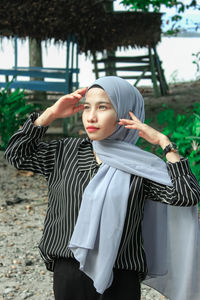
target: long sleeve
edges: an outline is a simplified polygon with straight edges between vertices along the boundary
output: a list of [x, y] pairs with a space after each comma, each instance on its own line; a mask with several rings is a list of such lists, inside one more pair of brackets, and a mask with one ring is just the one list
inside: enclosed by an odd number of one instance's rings
[[144, 179], [144, 188], [145, 198], [152, 200], [157, 201], [171, 205], [178, 206], [192, 206], [197, 204], [200, 200], [200, 187], [195, 177], [192, 173], [187, 159], [182, 159], [178, 162], [174, 163], [167, 162], [167, 168], [172, 181], [173, 186], [168, 186], [157, 183], [147, 179]]
[[13, 165], [18, 169], [29, 170], [43, 175], [47, 178], [52, 171], [54, 167], [55, 159], [55, 155], [58, 143], [57, 141], [53, 141], [49, 143], [39, 141], [44, 135], [48, 128], [48, 127], [39, 126], [35, 126], [33, 123], [39, 115], [38, 113], [33, 113], [24, 124], [22, 128], [17, 131], [11, 138], [9, 142], [8, 146], [5, 152], [5, 158]]

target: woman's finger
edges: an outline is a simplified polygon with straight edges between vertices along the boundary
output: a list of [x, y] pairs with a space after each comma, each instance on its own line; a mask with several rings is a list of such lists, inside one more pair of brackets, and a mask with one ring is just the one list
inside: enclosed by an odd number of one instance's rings
[[63, 97], [61, 98], [62, 102], [65, 101], [70, 104], [75, 104], [79, 102], [81, 100], [82, 96], [78, 95], [79, 96], [75, 95], [70, 94], [70, 95], [63, 96]]
[[138, 130], [138, 126], [134, 125], [126, 125], [125, 128], [129, 129], [133, 129]]
[[129, 115], [131, 116], [132, 120], [136, 121], [140, 123], [143, 123], [132, 113], [134, 112], [129, 111]]
[[82, 105], [79, 105], [75, 107], [74, 107], [73, 111], [75, 112], [73, 113], [76, 113], [84, 109], [84, 105], [80, 104]]
[[74, 96], [75, 100], [79, 101], [84, 97], [82, 95], [78, 94], [73, 94], [73, 98]]
[[70, 94], [67, 94], [61, 97], [61, 99], [68, 100], [78, 100], [78, 101], [82, 99], [82, 98], [85, 94], [87, 90], [87, 88], [83, 88], [83, 89], [76, 90], [76, 91]]
[[133, 125], [138, 124], [138, 125], [142, 123], [140, 122], [138, 122], [134, 120], [126, 119], [120, 119], [119, 121], [119, 125]]
[[120, 125], [130, 125], [134, 124], [134, 121], [132, 120], [124, 119], [120, 119], [119, 124]]
[[81, 95], [82, 96], [84, 96], [88, 88], [89, 87], [83, 87], [85, 88], [78, 89], [74, 92], [77, 93]]

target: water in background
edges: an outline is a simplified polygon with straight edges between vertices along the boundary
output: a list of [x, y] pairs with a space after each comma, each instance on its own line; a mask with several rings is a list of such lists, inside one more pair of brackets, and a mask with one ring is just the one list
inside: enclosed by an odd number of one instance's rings
[[[196, 53], [200, 51], [199, 44], [199, 37], [163, 37], [157, 48], [158, 53], [163, 64], [166, 78], [169, 83], [194, 80], [197, 78], [196, 67], [192, 62], [194, 58], [191, 53]], [[45, 47], [45, 43], [43, 43], [43, 67], [59, 67], [64, 68], [66, 63], [66, 50], [65, 46], [56, 46], [52, 42], [50, 46]], [[86, 56], [83, 54], [79, 56], [79, 62], [80, 74], [79, 76], [80, 86], [86, 86], [94, 81], [95, 77], [92, 71], [93, 67], [91, 60], [92, 58]], [[0, 52], [0, 68], [12, 68], [14, 65], [14, 51], [13, 42], [5, 38], [1, 41]], [[28, 44], [27, 40], [18, 42], [18, 66], [28, 66]], [[141, 49], [133, 49], [117, 52], [118, 55], [142, 55], [147, 53], [147, 49], [143, 48]], [[142, 80], [139, 85], [151, 85], [151, 80]]]

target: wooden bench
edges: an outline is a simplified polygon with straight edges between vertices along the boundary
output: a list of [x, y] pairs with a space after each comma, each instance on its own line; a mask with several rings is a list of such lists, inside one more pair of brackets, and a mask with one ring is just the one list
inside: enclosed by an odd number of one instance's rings
[[[0, 81], [0, 88], [5, 88], [9, 81], [13, 80], [9, 87], [15, 89], [17, 88], [29, 90], [44, 91], [50, 91], [64, 93], [64, 94], [69, 93], [78, 88], [79, 84], [78, 79], [79, 68], [67, 68], [69, 69], [61, 68], [52, 68], [30, 67], [18, 67], [11, 69], [0, 69], [0, 75], [5, 75], [5, 81]], [[29, 77], [29, 80], [24, 81], [17, 77]], [[52, 81], [47, 81], [44, 79], [50, 79], [48, 78], [57, 79]], [[37, 81], [32, 79], [37, 78]]]

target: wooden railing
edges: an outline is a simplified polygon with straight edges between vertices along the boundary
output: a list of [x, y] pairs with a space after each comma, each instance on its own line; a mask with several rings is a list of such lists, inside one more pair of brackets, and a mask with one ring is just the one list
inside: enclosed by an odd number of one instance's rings
[[104, 58], [98, 59], [96, 53], [93, 54], [93, 59], [94, 67], [93, 71], [95, 74], [96, 78], [106, 75], [108, 76], [113, 75], [117, 75], [124, 79], [130, 80], [135, 79], [134, 86], [137, 86], [138, 82], [143, 79], [148, 79], [152, 81], [155, 93], [156, 96], [165, 95], [168, 93], [168, 87], [161, 64], [162, 64], [158, 56], [155, 48], [153, 49], [154, 53], [152, 53], [152, 49], [150, 47], [148, 50], [148, 55], [132, 56], [114, 56], [108, 55]]
[[[70, 68], [66, 69], [58, 68], [51, 68], [29, 67], [18, 67], [11, 69], [0, 69], [0, 75], [5, 75], [5, 80], [0, 80], [0, 87], [6, 87], [7, 83], [12, 80], [11, 85], [10, 83], [9, 88], [15, 88], [13, 89], [19, 88], [28, 90], [47, 91], [60, 92], [65, 94], [71, 92], [75, 89], [77, 89], [79, 84], [77, 78], [78, 78], [77, 74], [79, 73], [79, 68]], [[28, 80], [21, 80], [21, 77], [28, 77]], [[37, 80], [33, 80], [33, 78], [37, 78]], [[52, 81], [48, 81], [51, 77]]]

